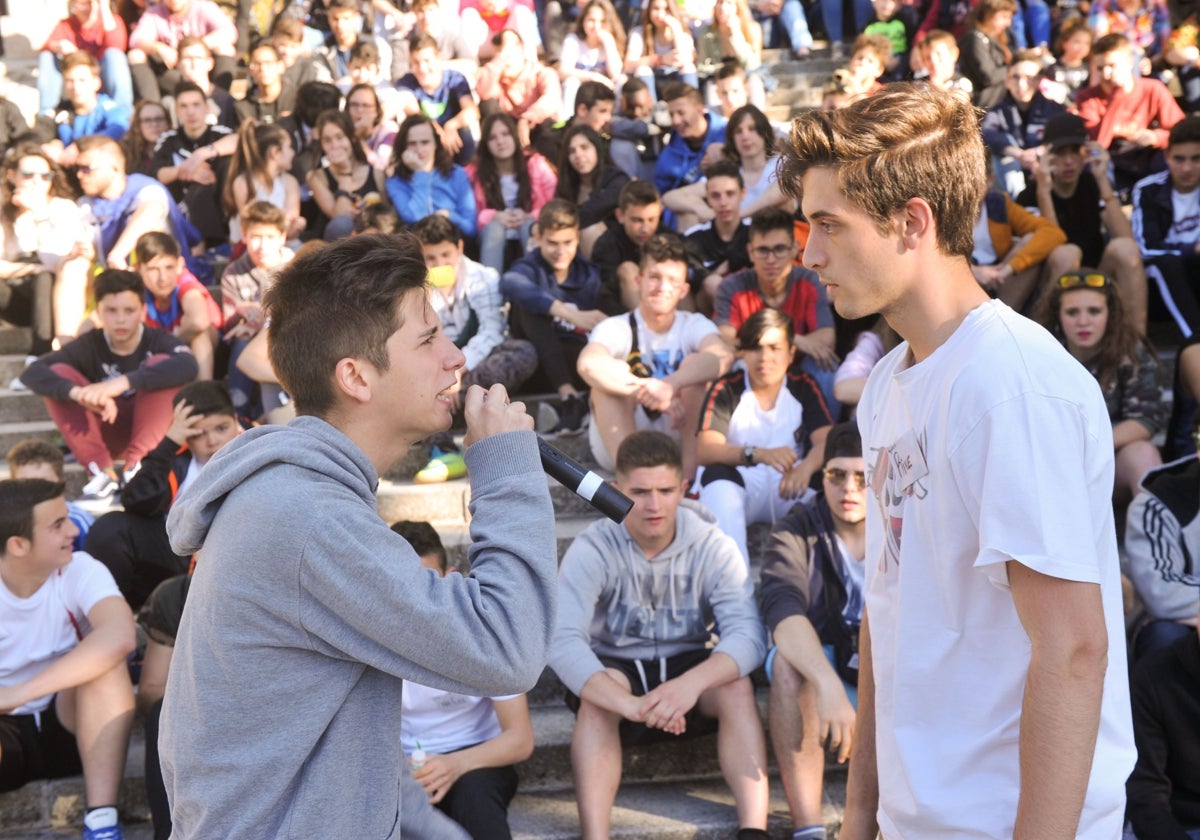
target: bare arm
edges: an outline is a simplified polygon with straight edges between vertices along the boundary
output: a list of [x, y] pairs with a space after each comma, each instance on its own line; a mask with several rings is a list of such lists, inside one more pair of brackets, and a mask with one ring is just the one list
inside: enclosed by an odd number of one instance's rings
[[879, 792], [875, 737], [875, 691], [868, 614], [864, 609], [859, 641], [858, 703], [856, 718], [856, 729], [851, 756], [847, 786], [847, 800], [842, 827], [838, 837], [842, 840], [876, 840], [878, 833], [877, 816]]
[[844, 762], [850, 757], [854, 743], [856, 714], [840, 678], [824, 653], [820, 639], [808, 618], [802, 615], [793, 615], [781, 621], [774, 630], [773, 636], [779, 654], [816, 688], [820, 740], [823, 744], [828, 738], [830, 748], [837, 748], [838, 762]]
[[185, 343], [190, 343], [195, 336], [213, 327], [204, 294], [200, 289], [193, 289], [181, 297], [181, 318], [180, 323], [175, 332], [176, 337]]
[[115, 244], [106, 258], [109, 268], [127, 268], [129, 255], [132, 251], [138, 239], [145, 233], [163, 229], [166, 225], [168, 217], [168, 207], [157, 195], [153, 200], [147, 201], [133, 213]]
[[1076, 835], [1087, 788], [1100, 719], [1104, 677], [1107, 666], [1108, 639], [1099, 585], [1049, 577], [1014, 561], [1007, 562], [1008, 577], [1017, 614], [1030, 639], [1032, 649], [1020, 720], [1020, 787], [1014, 840], [1068, 840]]
[[580, 695], [582, 700], [607, 711], [617, 714], [628, 720], [641, 721], [639, 709], [642, 701], [626, 689], [605, 671], [600, 671], [589, 678], [584, 685]]
[[624, 396], [632, 395], [640, 383], [639, 378], [633, 375], [625, 361], [611, 356], [606, 348], [596, 343], [589, 343], [580, 353], [577, 364], [579, 374], [588, 385], [607, 393]]
[[277, 377], [270, 364], [267, 352], [267, 336], [269, 328], [263, 328], [254, 336], [238, 358], [236, 365], [240, 371], [254, 380], [261, 383], [277, 383]]
[[718, 334], [711, 334], [699, 344], [697, 350], [684, 358], [675, 372], [664, 378], [676, 391], [687, 386], [700, 384], [714, 380], [726, 372], [732, 361], [732, 352]]

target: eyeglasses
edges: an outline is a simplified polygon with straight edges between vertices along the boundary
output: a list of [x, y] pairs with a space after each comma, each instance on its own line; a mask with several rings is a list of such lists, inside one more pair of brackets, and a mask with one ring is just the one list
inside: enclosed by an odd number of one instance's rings
[[98, 165], [94, 166], [88, 165], [77, 165], [75, 170], [78, 175], [88, 176], [98, 172], [101, 167]]
[[772, 247], [759, 246], [755, 247], [750, 250], [751, 256], [758, 259], [779, 258], [789, 256], [793, 253], [794, 243], [785, 245], [779, 245]]
[[55, 173], [48, 171], [17, 170], [17, 174], [20, 178], [29, 180], [39, 178], [46, 182], [52, 182]]
[[1057, 283], [1061, 289], [1072, 289], [1084, 286], [1098, 289], [1108, 286], [1110, 281], [1106, 274], [1095, 272], [1087, 273], [1071, 272], [1061, 275]]
[[854, 479], [855, 486], [861, 489], [866, 487], [865, 473], [862, 471], [852, 471], [835, 468], [829, 468], [824, 470], [823, 474], [825, 479], [835, 486], [839, 487], [844, 486], [852, 476]]
[[147, 117], [143, 117], [139, 118], [139, 124], [146, 125], [167, 124], [168, 120], [165, 116], [151, 116]]

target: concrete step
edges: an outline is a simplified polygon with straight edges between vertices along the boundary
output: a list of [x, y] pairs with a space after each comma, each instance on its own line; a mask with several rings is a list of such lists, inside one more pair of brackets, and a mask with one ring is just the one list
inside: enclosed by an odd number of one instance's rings
[[4, 325], [0, 330], [0, 355], [9, 355], [16, 354], [22, 357], [28, 355], [32, 347], [32, 331], [26, 327], [18, 327], [10, 325]]
[[49, 420], [49, 414], [42, 398], [25, 389], [13, 390], [7, 387], [8, 381], [0, 379], [0, 429], [6, 423], [25, 423]]
[[57, 444], [61, 441], [61, 436], [54, 424], [48, 419], [32, 421], [0, 423], [0, 459], [10, 447], [24, 439], [32, 437], [41, 439]]

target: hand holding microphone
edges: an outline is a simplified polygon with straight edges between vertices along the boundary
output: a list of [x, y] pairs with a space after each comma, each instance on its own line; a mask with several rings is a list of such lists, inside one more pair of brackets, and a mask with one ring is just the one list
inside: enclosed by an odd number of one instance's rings
[[[622, 522], [634, 504], [631, 500], [602, 478], [539, 438], [538, 443], [542, 466], [546, 473], [587, 501], [598, 511], [618, 523]], [[534, 426], [533, 418], [527, 413], [522, 402], [509, 403], [506, 389], [497, 383], [487, 393], [479, 386], [471, 386], [467, 393], [464, 406], [468, 429], [464, 442], [466, 446], [481, 438], [509, 431], [532, 430]]]

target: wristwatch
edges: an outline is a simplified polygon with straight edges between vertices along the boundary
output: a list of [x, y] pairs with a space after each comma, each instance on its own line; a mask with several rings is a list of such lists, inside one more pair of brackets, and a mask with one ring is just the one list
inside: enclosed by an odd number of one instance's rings
[[743, 466], [753, 466], [756, 450], [756, 446], [748, 445], [743, 448], [742, 455]]

